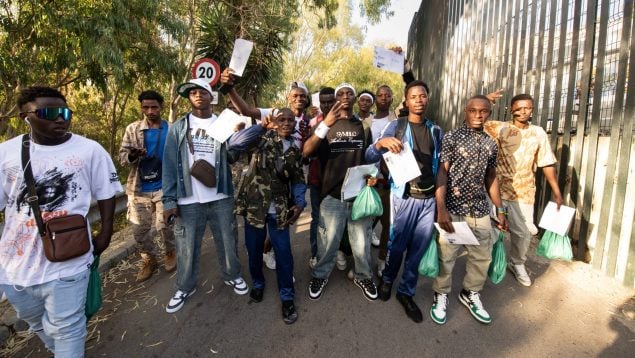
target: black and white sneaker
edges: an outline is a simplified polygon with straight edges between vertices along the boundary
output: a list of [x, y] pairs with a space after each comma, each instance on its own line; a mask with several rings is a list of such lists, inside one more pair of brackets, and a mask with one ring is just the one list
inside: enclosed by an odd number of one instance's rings
[[233, 287], [235, 293], [239, 295], [243, 295], [248, 293], [249, 292], [249, 288], [246, 283], [241, 277], [236, 278], [236, 279], [228, 281], [224, 281], [225, 284], [229, 286]]
[[196, 288], [195, 288], [189, 292], [182, 291], [178, 289], [175, 294], [171, 299], [166, 307], [166, 313], [172, 313], [176, 312], [182, 308], [186, 300], [196, 292]]
[[309, 291], [309, 295], [310, 299], [316, 300], [320, 298], [325, 287], [328, 281], [327, 279], [322, 279], [313, 277], [310, 281]]
[[377, 289], [375, 284], [372, 279], [365, 279], [361, 280], [356, 278], [354, 281], [355, 284], [362, 289], [364, 295], [369, 301], [373, 301], [377, 299], [378, 297]]

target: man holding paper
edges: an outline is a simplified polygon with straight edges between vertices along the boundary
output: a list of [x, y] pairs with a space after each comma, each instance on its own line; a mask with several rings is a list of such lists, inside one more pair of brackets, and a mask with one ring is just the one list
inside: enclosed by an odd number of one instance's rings
[[236, 158], [238, 152], [246, 150], [258, 133], [253, 133], [253, 137], [242, 136], [241, 141], [237, 141], [238, 136], [232, 136], [225, 142], [220, 142], [211, 134], [214, 123], [218, 119], [212, 112], [212, 102], [213, 96], [210, 85], [202, 79], [194, 79], [178, 86], [177, 91], [183, 97], [188, 98], [192, 108], [190, 112], [170, 126], [165, 144], [162, 170], [163, 174], [162, 187], [163, 192], [164, 220], [169, 226], [173, 223], [177, 254], [177, 291], [165, 308], [168, 313], [174, 313], [182, 308], [186, 300], [196, 292], [202, 239], [208, 223], [214, 239], [223, 281], [226, 285], [231, 286], [236, 294], [243, 295], [248, 293], [248, 287], [241, 275], [241, 269], [236, 247], [237, 237], [235, 226], [233, 187], [229, 163]]
[[[509, 212], [510, 238], [511, 243], [510, 258], [508, 268], [516, 278], [519, 283], [524, 286], [531, 286], [531, 280], [525, 268], [526, 259], [532, 236], [539, 232], [533, 222], [536, 187], [535, 182], [535, 173], [537, 168], [541, 168], [546, 179], [552, 190], [553, 200], [559, 209], [562, 203], [562, 196], [558, 185], [555, 165], [557, 161], [550, 146], [549, 139], [542, 127], [530, 124], [533, 111], [533, 98], [527, 94], [520, 94], [513, 97], [510, 105], [512, 117], [512, 122], [488, 121], [484, 124], [485, 131], [496, 140], [499, 148], [498, 167], [497, 173], [499, 180], [502, 199]], [[500, 91], [488, 94], [489, 99], [493, 102], [501, 96]]]
[[459, 299], [477, 321], [488, 325], [492, 319], [484, 308], [480, 298], [480, 293], [486, 281], [494, 241], [491, 235], [488, 195], [497, 208], [498, 228], [507, 231], [506, 209], [502, 206], [496, 172], [497, 146], [493, 139], [483, 132], [483, 125], [491, 113], [491, 105], [487, 97], [479, 94], [468, 99], [465, 109], [465, 123], [460, 128], [451, 131], [444, 137], [441, 154], [436, 193], [438, 224], [445, 231], [451, 233], [455, 232], [452, 222], [466, 222], [478, 241], [478, 245], [454, 245], [440, 237], [439, 244], [439, 274], [433, 283], [434, 299], [430, 312], [432, 320], [439, 324], [445, 324], [448, 298], [452, 285], [452, 272], [461, 246], [465, 246], [467, 254], [466, 274], [463, 281], [463, 289], [459, 295]]
[[364, 152], [370, 140], [370, 130], [365, 130], [363, 124], [353, 112], [353, 106], [356, 99], [355, 90], [350, 84], [342, 83], [335, 90], [336, 102], [324, 120], [316, 127], [312, 136], [305, 142], [303, 153], [306, 158], [315, 154], [319, 159], [321, 166], [321, 194], [318, 247], [318, 261], [312, 271], [309, 292], [310, 299], [316, 300], [320, 298], [335, 264], [335, 258], [344, 230], [347, 230], [355, 264], [354, 275], [354, 283], [361, 288], [365, 297], [369, 300], [375, 300], [377, 296], [376, 286], [372, 279], [370, 248], [370, 242], [372, 218], [367, 217], [357, 220], [351, 219], [352, 201], [342, 201], [341, 192], [347, 169], [364, 164]]
[[[392, 166], [388, 160], [389, 179], [391, 190], [390, 205], [384, 209], [392, 211], [391, 234], [386, 259], [386, 266], [382, 274], [382, 282], [379, 288], [379, 298], [386, 302], [390, 297], [393, 283], [400, 269], [405, 252], [404, 268], [396, 295], [397, 299], [403, 306], [408, 317], [417, 322], [423, 321], [423, 315], [413, 299], [415, 294], [418, 276], [418, 266], [431, 241], [436, 205], [434, 196], [436, 172], [439, 166], [440, 149], [443, 135], [440, 127], [424, 116], [428, 102], [428, 86], [422, 81], [413, 81], [405, 88], [406, 105], [409, 110], [408, 117], [403, 117], [389, 123], [382, 135], [366, 151], [366, 161], [376, 162], [382, 159], [382, 154], [387, 155], [405, 152], [404, 147], [411, 153], [411, 161], [399, 166]], [[405, 180], [396, 180], [398, 171], [408, 168], [415, 168], [418, 172]]]

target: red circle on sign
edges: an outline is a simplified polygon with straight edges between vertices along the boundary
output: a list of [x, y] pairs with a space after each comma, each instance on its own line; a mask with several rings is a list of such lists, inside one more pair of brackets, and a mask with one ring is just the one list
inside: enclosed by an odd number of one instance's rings
[[220, 67], [217, 62], [212, 59], [208, 58], [203, 58], [194, 63], [192, 70], [192, 77], [196, 79], [203, 79], [209, 82], [210, 86], [214, 86], [220, 78]]

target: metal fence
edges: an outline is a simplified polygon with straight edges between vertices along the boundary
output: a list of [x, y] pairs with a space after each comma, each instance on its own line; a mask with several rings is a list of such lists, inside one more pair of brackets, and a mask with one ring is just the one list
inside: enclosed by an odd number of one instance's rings
[[[506, 105], [514, 94], [529, 93], [535, 97], [533, 123], [546, 129], [558, 159], [558, 179], [567, 204], [577, 209], [576, 220], [570, 231], [576, 257], [621, 280], [628, 286], [635, 286], [635, 234], [633, 230], [635, 194], [634, 182], [635, 156], [633, 142], [635, 106], [635, 80], [635, 66], [629, 65], [635, 54], [634, 21], [634, 1], [561, 0], [547, 1], [512, 0], [455, 0], [433, 1], [424, 0], [410, 27], [408, 51], [409, 60], [417, 77], [429, 83], [432, 92], [428, 112], [446, 130], [455, 127], [463, 120], [462, 111], [466, 99], [474, 94], [485, 94], [498, 89], [504, 89], [504, 95], [491, 116], [501, 120], [509, 117]], [[537, 181], [536, 219], [540, 216], [550, 196], [550, 190], [539, 173]]]

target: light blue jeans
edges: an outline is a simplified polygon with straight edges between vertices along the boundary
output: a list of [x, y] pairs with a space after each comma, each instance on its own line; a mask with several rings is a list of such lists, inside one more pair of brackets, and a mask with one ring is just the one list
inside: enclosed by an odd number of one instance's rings
[[221, 272], [222, 279], [226, 281], [235, 279], [241, 276], [240, 272], [241, 268], [237, 252], [237, 235], [233, 211], [234, 207], [234, 198], [226, 198], [206, 203], [198, 204], [178, 205], [179, 215], [174, 226], [174, 230], [177, 258], [177, 289], [188, 292], [195, 288], [197, 283], [200, 264], [201, 246], [206, 226], [209, 225], [214, 241]]
[[89, 274], [89, 269], [75, 275], [61, 278], [41, 284], [27, 287], [8, 285], [0, 285], [0, 291], [4, 291], [9, 301], [17, 312], [18, 317], [28, 323], [31, 331], [37, 334], [48, 350], [54, 353], [55, 357], [84, 357], [86, 330], [85, 304]]
[[352, 202], [343, 202], [331, 196], [327, 196], [322, 201], [320, 207], [320, 215], [318, 245], [318, 261], [312, 272], [313, 277], [324, 279], [328, 278], [335, 264], [336, 254], [345, 229], [348, 230], [349, 239], [354, 260], [354, 267], [355, 277], [359, 279], [372, 279], [370, 247], [371, 243], [372, 217], [368, 217], [353, 221], [351, 215]]

